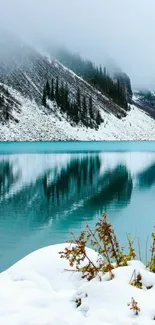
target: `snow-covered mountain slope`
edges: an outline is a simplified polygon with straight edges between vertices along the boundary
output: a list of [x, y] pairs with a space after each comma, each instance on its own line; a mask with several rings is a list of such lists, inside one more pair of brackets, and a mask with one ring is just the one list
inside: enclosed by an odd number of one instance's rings
[[105, 111], [109, 112], [113, 112], [114, 115], [120, 117], [120, 118], [126, 115], [125, 111], [117, 105], [104, 96], [90, 85], [71, 71], [61, 64], [60, 62], [50, 55], [42, 50], [34, 48], [20, 42], [20, 41], [9, 35], [9, 38], [7, 35], [5, 40], [0, 38], [0, 82], [12, 87], [23, 95], [35, 101], [39, 104], [41, 103], [43, 92], [43, 87], [48, 79], [50, 83], [53, 78], [59, 77], [61, 83], [67, 83], [69, 89], [70, 97], [75, 97], [78, 86], [82, 95], [92, 96], [93, 102], [95, 107], [99, 107]]
[[[0, 141], [25, 141], [63, 140], [151, 140], [155, 140], [155, 121], [133, 105], [130, 112], [127, 112], [98, 91], [85, 81], [48, 54], [24, 44], [9, 35], [5, 37], [0, 37], [0, 99], [3, 98], [0, 104], [0, 126], [1, 130], [0, 137]], [[63, 83], [67, 82], [71, 99], [75, 99], [79, 87], [81, 94], [87, 97], [92, 96], [94, 110], [100, 111], [103, 121], [98, 130], [83, 126], [81, 122], [77, 125], [73, 124], [66, 116], [66, 114], [62, 114], [54, 102], [49, 101], [46, 110], [41, 104], [43, 92], [43, 88], [47, 80], [50, 81], [58, 76]]]
[[133, 105], [126, 118], [119, 119], [115, 116], [106, 112], [101, 109], [101, 112], [104, 122], [99, 128], [99, 130], [94, 130], [81, 126], [71, 126], [70, 124], [55, 106], [50, 103], [50, 112], [38, 106], [36, 102], [29, 99], [21, 95], [21, 93], [11, 88], [7, 88], [10, 94], [16, 101], [20, 102], [20, 111], [13, 107], [12, 112], [13, 119], [8, 121], [3, 125], [1, 125], [0, 141], [22, 141], [65, 140], [136, 140], [155, 140], [155, 121], [150, 117]]

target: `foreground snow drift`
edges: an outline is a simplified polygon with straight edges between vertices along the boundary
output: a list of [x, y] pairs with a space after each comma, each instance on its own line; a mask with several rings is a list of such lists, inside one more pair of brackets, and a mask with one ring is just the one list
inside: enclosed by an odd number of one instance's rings
[[[155, 274], [149, 273], [141, 262], [136, 261], [132, 261], [128, 267], [122, 267], [115, 270], [115, 278], [109, 281], [108, 275], [103, 276], [102, 283], [95, 279], [90, 282], [81, 279], [79, 274], [63, 270], [68, 268], [68, 261], [60, 259], [58, 252], [64, 249], [66, 244], [45, 247], [29, 255], [0, 275], [0, 324], [5, 325], [81, 325], [89, 324], [90, 325], [147, 325], [154, 324], [155, 308], [154, 304], [155, 296]], [[143, 289], [139, 289], [128, 284], [135, 269], [142, 274]], [[131, 296], [137, 301], [141, 310], [138, 316], [134, 315], [127, 305], [131, 300]], [[88, 249], [89, 256], [94, 260], [96, 259], [96, 254], [93, 250]], [[76, 309], [75, 299], [82, 298], [82, 305]], [[148, 291], [145, 286], [154, 286]]]
[[21, 104], [19, 112], [15, 108], [12, 112], [12, 116], [13, 120], [8, 122], [4, 125], [0, 124], [1, 131], [0, 136], [0, 141], [24, 141], [67, 140], [108, 140], [155, 140], [155, 120], [154, 120], [134, 105], [126, 118], [119, 119], [112, 114], [107, 113], [101, 109], [100, 111], [104, 121], [100, 126], [99, 130], [95, 130], [80, 126], [73, 127], [59, 111], [50, 103], [50, 111], [44, 113], [43, 107], [39, 107], [35, 102], [23, 97], [20, 93], [9, 87], [8, 87], [10, 94]]

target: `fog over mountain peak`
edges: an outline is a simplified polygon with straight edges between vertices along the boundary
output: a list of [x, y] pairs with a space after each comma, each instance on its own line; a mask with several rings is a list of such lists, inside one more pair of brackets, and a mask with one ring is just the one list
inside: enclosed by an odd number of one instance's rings
[[97, 63], [103, 63], [110, 58], [130, 76], [134, 87], [148, 87], [155, 88], [155, 53], [154, 36], [155, 22], [154, 18], [155, 6], [154, 0], [116, 0], [81, 0], [77, 1], [73, 0], [33, 0], [33, 2], [29, 0], [0, 0], [1, 6], [1, 26], [15, 33], [32, 44], [37, 43], [44, 39], [50, 43], [54, 40], [55, 42], [66, 46], [70, 49], [81, 54], [83, 56], [89, 58]]

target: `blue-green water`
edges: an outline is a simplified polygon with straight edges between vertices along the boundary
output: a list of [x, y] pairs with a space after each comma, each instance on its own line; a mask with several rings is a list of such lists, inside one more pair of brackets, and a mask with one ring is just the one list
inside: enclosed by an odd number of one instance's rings
[[69, 142], [65, 142], [60, 142], [6, 142], [0, 142], [0, 153], [8, 154], [8, 153], [12, 154], [17, 153], [41, 153], [64, 152], [106, 152], [125, 151], [131, 152], [129, 151], [140, 152], [155, 152], [155, 141], [118, 141], [120, 142], [112, 141], [95, 141], [91, 142], [85, 141], [80, 142], [76, 141]]
[[126, 244], [126, 233], [131, 233], [135, 236], [140, 237], [142, 258], [145, 260], [146, 237], [152, 232], [155, 218], [155, 142], [138, 143], [134, 142], [123, 143], [92, 142], [81, 142], [61, 143], [0, 143], [0, 270], [4, 270], [32, 251], [44, 246], [65, 241], [70, 237], [70, 229], [77, 235], [85, 227], [86, 221], [93, 228], [99, 216], [101, 216], [103, 211], [107, 211], [109, 219], [114, 227], [122, 245]]

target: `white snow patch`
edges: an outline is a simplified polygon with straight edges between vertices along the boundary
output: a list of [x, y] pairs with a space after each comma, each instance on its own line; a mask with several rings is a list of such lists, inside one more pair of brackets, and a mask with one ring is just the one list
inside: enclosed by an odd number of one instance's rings
[[[154, 301], [155, 297], [155, 274], [149, 272], [141, 262], [137, 261], [131, 261], [127, 267], [121, 267], [114, 270], [115, 278], [109, 281], [107, 276], [103, 276], [101, 283], [97, 278], [89, 282], [81, 279], [79, 274], [64, 270], [69, 269], [67, 260], [61, 259], [58, 252], [63, 250], [67, 244], [60, 244], [47, 247], [37, 250], [20, 261], [6, 271], [0, 274], [0, 324], [7, 325], [77, 325], [95, 325], [150, 325], [154, 324], [153, 319], [155, 315]], [[139, 289], [130, 285], [129, 282], [134, 269], [142, 275], [143, 289]], [[141, 310], [138, 316], [134, 315], [127, 305], [131, 300], [133, 296]], [[88, 256], [95, 262], [97, 255], [93, 250], [87, 249]], [[76, 309], [75, 299], [82, 298], [82, 305]], [[148, 290], [145, 287], [149, 285], [154, 287]]]

